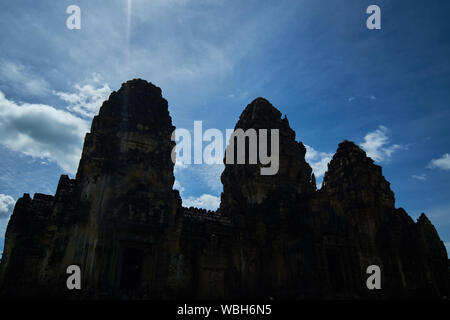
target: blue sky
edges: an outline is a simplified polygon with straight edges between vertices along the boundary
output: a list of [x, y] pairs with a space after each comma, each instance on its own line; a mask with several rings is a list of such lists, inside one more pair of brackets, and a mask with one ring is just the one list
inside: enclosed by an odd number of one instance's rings
[[[303, 1], [221, 0], [41, 1], [17, 0], [2, 3], [0, 13], [0, 250], [3, 245], [3, 233], [14, 203], [24, 192], [32, 194], [38, 192], [54, 194], [60, 173], [68, 173], [73, 176], [78, 163], [84, 135], [103, 100], [124, 81], [138, 76], [161, 86], [175, 125], [179, 128], [193, 129], [193, 120], [202, 120], [204, 128], [232, 129], [244, 107], [258, 96], [265, 97], [287, 116], [300, 141], [308, 146], [307, 158], [320, 180], [339, 142], [348, 138], [363, 147], [381, 166], [396, 196], [396, 206], [405, 208], [414, 219], [425, 211], [449, 249], [450, 242], [450, 105], [450, 22], [448, 18], [450, 2], [445, 0], [421, 1], [307, 0]], [[221, 165], [191, 165], [176, 168], [176, 186], [180, 188], [184, 204], [214, 208], [222, 189], [220, 182]], [[81, 8], [81, 30], [68, 30], [66, 8], [73, 3]], [[374, 3], [381, 8], [381, 30], [368, 30], [366, 8]]]

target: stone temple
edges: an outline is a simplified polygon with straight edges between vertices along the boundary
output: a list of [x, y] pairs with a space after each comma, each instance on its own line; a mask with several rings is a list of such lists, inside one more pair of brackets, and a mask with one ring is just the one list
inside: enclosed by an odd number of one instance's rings
[[[245, 108], [235, 127], [245, 129], [253, 128], [280, 129], [280, 165], [278, 173], [272, 176], [260, 175], [260, 165], [226, 165], [221, 177], [223, 185], [220, 208], [215, 212], [183, 207], [179, 192], [173, 189], [174, 182], [171, 135], [174, 129], [166, 101], [162, 96], [161, 89], [144, 80], [136, 79], [125, 83], [104, 102], [85, 138], [83, 152], [75, 179], [62, 175], [55, 195], [35, 194], [33, 198], [26, 194], [18, 200], [7, 228], [5, 246], [0, 268], [0, 295], [4, 298], [129, 299], [215, 299], [219, 298], [294, 299], [341, 299], [442, 298], [449, 295], [449, 269], [446, 249], [428, 218], [423, 213], [416, 222], [401, 208], [396, 208], [394, 195], [380, 168], [354, 143], [347, 141], [340, 143], [324, 177], [323, 186], [318, 191], [310, 165], [305, 160], [306, 149], [302, 143], [297, 141], [287, 119], [265, 99], [257, 98]], [[67, 290], [68, 265], [77, 265], [81, 268], [82, 290]], [[377, 264], [381, 270], [381, 290], [368, 290], [366, 268]]]

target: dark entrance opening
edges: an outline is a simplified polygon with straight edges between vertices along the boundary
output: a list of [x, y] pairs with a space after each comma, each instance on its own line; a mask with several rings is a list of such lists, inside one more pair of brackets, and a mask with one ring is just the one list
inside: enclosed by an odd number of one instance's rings
[[130, 290], [137, 289], [140, 285], [141, 281], [143, 258], [143, 251], [139, 249], [133, 248], [127, 248], [124, 252], [122, 262], [122, 273], [120, 285], [121, 289]]

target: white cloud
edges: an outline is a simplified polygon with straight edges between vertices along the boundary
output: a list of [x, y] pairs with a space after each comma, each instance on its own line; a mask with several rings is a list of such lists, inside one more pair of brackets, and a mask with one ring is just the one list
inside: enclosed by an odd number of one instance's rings
[[11, 195], [0, 194], [0, 219], [2, 219], [9, 218], [12, 213], [15, 203], [16, 202], [13, 197], [9, 196]]
[[238, 99], [242, 100], [243, 99], [247, 99], [248, 95], [248, 91], [241, 91], [243, 92], [231, 93], [227, 95], [227, 98], [232, 99]]
[[420, 174], [422, 175], [412, 175], [411, 177], [414, 179], [422, 181], [426, 181], [427, 179], [425, 174]]
[[445, 242], [444, 244], [446, 248], [448, 255], [450, 252], [450, 242]]
[[306, 145], [305, 146], [307, 150], [305, 157], [306, 160], [310, 165], [313, 170], [316, 179], [319, 178], [323, 177], [328, 168], [328, 164], [331, 160], [333, 156], [333, 154], [332, 153], [328, 153], [316, 151], [313, 147]]
[[182, 193], [183, 193], [185, 189], [178, 180], [175, 180], [174, 183], [173, 188], [179, 190], [181, 194]]
[[222, 189], [222, 185], [220, 177], [224, 169], [224, 165], [222, 164], [204, 164], [196, 168], [196, 174], [198, 174], [203, 182], [204, 183], [210, 188], [214, 191], [221, 191]]
[[[366, 99], [375, 100], [378, 98], [374, 95], [369, 95], [371, 96], [362, 96], [358, 97], [358, 100], [359, 99]], [[356, 100], [357, 98], [357, 97], [353, 96], [352, 96], [348, 98], [348, 101], [351, 102]]]
[[0, 143], [14, 151], [20, 152], [26, 155], [56, 162], [63, 170], [71, 173], [75, 172], [80, 158], [82, 145], [85, 133], [89, 130], [89, 126], [88, 122], [66, 111], [57, 109], [51, 106], [40, 104], [17, 103], [6, 98], [2, 92], [0, 92], [0, 136], [2, 137]]
[[[83, 116], [88, 117], [92, 117], [97, 114], [101, 105], [108, 97], [112, 90], [110, 88], [108, 84], [103, 84], [103, 86], [97, 88], [90, 84], [82, 85], [76, 83], [75, 87], [76, 93], [54, 92], [58, 97], [69, 104], [67, 108], [68, 110]], [[96, 74], [93, 80], [95, 82], [100, 81], [99, 77]]]
[[184, 207], [193, 207], [202, 208], [210, 210], [215, 210], [219, 207], [220, 203], [220, 199], [219, 197], [208, 194], [204, 194], [199, 197], [190, 197], [185, 200], [182, 201]]
[[450, 154], [446, 153], [443, 156], [437, 159], [435, 159], [431, 160], [427, 167], [430, 168], [438, 168], [444, 170], [450, 170]]
[[435, 225], [437, 225], [441, 227], [441, 228], [445, 226], [450, 225], [450, 218], [449, 220], [450, 212], [450, 204], [446, 203], [448, 204], [443, 204], [439, 206], [433, 207], [428, 207], [420, 208], [419, 212], [424, 212], [433, 223]]
[[177, 159], [177, 161], [174, 167], [174, 174], [182, 180], [190, 179], [194, 178], [210, 188], [212, 191], [219, 192], [222, 190], [222, 184], [220, 178], [222, 173], [224, 169], [224, 164], [185, 164]]
[[[220, 193], [223, 188], [220, 177], [224, 169], [224, 164], [214, 164], [210, 165], [206, 164], [196, 165], [190, 165], [180, 164], [175, 166], [175, 173], [176, 179], [173, 188], [179, 190], [182, 200], [183, 206], [188, 207], [196, 207], [211, 210], [216, 210], [220, 204]], [[203, 194], [198, 197], [193, 196], [187, 197], [186, 193], [191, 194], [195, 193], [199, 194], [198, 185], [208, 186], [207, 190], [208, 194]]]
[[[48, 105], [38, 104], [20, 103], [7, 99], [0, 90], [0, 134], [3, 138], [0, 143], [13, 150], [31, 156], [56, 162], [65, 172], [75, 173], [79, 162], [85, 133], [89, 131], [90, 119], [83, 119], [79, 116], [90, 118], [97, 114], [102, 102], [106, 100], [111, 91], [108, 84], [99, 85], [102, 79], [98, 74], [93, 74], [85, 85], [75, 84], [76, 93], [58, 92], [52, 92], [68, 104], [67, 110], [60, 110]], [[0, 64], [0, 68], [10, 70], [10, 74], [15, 74], [11, 70], [17, 70], [17, 75], [21, 72], [27, 76], [33, 78], [31, 72], [25, 73], [29, 68], [12, 64], [3, 60]], [[17, 81], [25, 81], [20, 77], [16, 75]]]
[[18, 63], [3, 59], [0, 62], [0, 74], [2, 81], [10, 86], [15, 90], [23, 94], [27, 95], [31, 95], [38, 96], [47, 94], [49, 86], [48, 82], [34, 75], [31, 68]]
[[367, 133], [364, 138], [364, 142], [360, 144], [362, 148], [366, 151], [367, 155], [377, 162], [388, 161], [396, 150], [404, 149], [407, 147], [397, 144], [390, 144], [388, 135], [388, 129], [384, 126], [380, 125], [375, 131]]
[[[199, 165], [190, 165], [180, 164], [175, 166], [175, 171], [176, 179], [173, 188], [179, 190], [182, 200], [183, 206], [188, 207], [193, 207], [202, 208], [210, 210], [216, 210], [220, 204], [220, 197], [215, 195], [214, 194], [220, 195], [220, 191], [222, 190], [222, 186], [220, 176], [225, 166], [216, 164], [210, 165], [205, 164]], [[195, 184], [202, 184], [207, 186], [212, 194], [203, 194], [199, 197], [191, 196], [186, 198], [184, 184], [187, 184], [187, 190], [191, 193], [197, 189]], [[182, 186], [180, 180], [184, 182]]]
[[176, 158], [176, 161], [174, 165], [174, 173], [176, 173], [183, 169], [185, 169], [189, 166], [183, 162], [180, 158]]

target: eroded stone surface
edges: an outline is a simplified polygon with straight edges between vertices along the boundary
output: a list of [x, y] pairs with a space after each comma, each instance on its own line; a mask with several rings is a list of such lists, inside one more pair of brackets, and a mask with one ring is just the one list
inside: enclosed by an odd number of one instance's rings
[[[173, 189], [174, 180], [171, 153], [174, 144], [170, 138], [174, 128], [168, 110], [168, 105], [159, 88], [143, 80], [137, 79], [126, 83], [106, 101], [93, 121], [91, 131], [86, 136], [76, 180], [62, 175], [55, 196], [37, 194], [32, 198], [26, 194], [18, 200], [7, 229], [4, 253], [0, 269], [0, 294], [5, 297], [112, 298], [136, 299], [157, 298], [403, 298], [427, 297], [438, 298], [448, 295], [449, 279], [447, 252], [434, 227], [424, 214], [415, 223], [402, 208], [395, 208], [394, 195], [381, 170], [358, 146], [348, 141], [342, 142], [329, 165], [322, 189], [316, 190], [315, 178], [305, 158], [306, 149], [302, 143], [297, 141], [287, 119], [265, 99], [259, 97], [246, 107], [235, 128], [278, 129], [280, 133], [280, 166], [278, 174], [273, 176], [260, 176], [260, 165], [226, 165], [221, 178], [224, 187], [219, 210], [214, 212], [193, 208], [183, 208], [178, 191]], [[80, 265], [82, 272], [82, 291], [66, 290], [66, 267], [73, 264]], [[366, 268], [373, 264], [380, 265], [382, 272], [382, 290], [369, 291], [366, 286]]]

